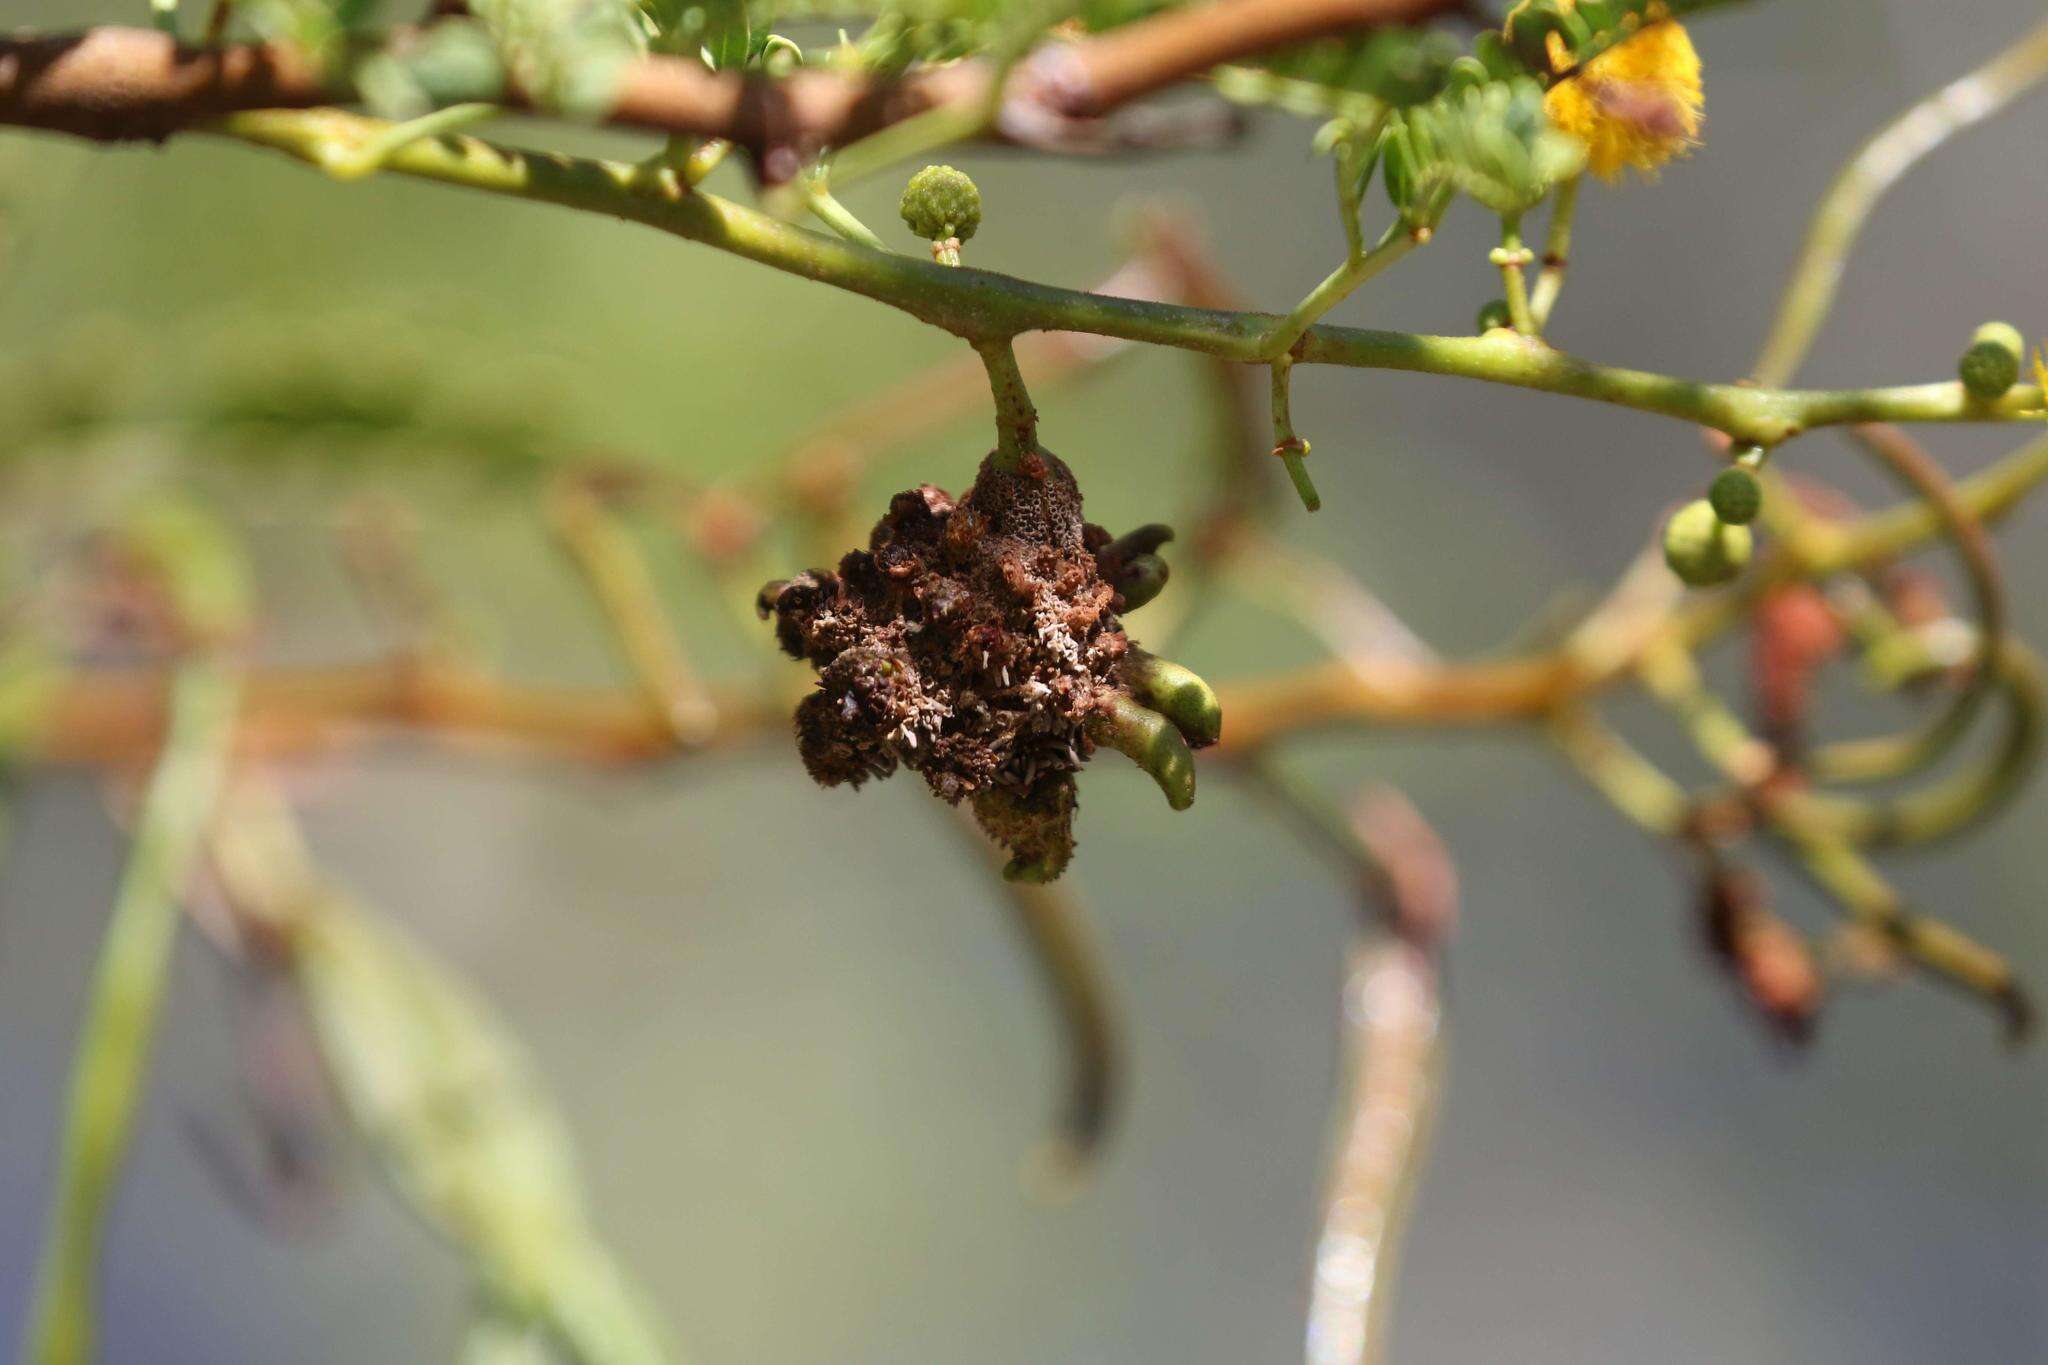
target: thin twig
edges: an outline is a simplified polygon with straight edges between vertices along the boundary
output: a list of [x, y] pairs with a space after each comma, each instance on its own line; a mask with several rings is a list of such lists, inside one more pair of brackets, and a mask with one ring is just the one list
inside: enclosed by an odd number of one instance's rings
[[602, 607], [624, 655], [652, 705], [684, 749], [706, 744], [717, 732], [719, 720], [717, 708], [686, 657], [640, 551], [627, 528], [617, 523], [594, 492], [572, 481], [557, 488], [550, 505], [555, 530]]
[[1993, 59], [1920, 101], [1868, 141], [1840, 171], [1816, 210], [1769, 336], [1752, 374], [1760, 385], [1777, 386], [1789, 382], [1803, 362], [1829, 312], [1855, 242], [1876, 201], [1914, 165], [1955, 134], [1991, 116], [2048, 77], [2048, 21], [2001, 49]]

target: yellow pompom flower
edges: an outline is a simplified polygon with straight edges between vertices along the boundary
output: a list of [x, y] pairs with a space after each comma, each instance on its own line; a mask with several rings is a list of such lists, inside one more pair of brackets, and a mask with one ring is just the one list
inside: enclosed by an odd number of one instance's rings
[[[1627, 166], [1649, 174], [1694, 144], [1702, 122], [1703, 96], [1700, 59], [1684, 27], [1674, 19], [1653, 21], [1560, 79], [1547, 93], [1544, 106], [1553, 125], [1586, 143], [1588, 168], [1606, 180], [1615, 180]], [[1554, 69], [1563, 74], [1570, 60], [1561, 38], [1552, 33], [1548, 42]]]

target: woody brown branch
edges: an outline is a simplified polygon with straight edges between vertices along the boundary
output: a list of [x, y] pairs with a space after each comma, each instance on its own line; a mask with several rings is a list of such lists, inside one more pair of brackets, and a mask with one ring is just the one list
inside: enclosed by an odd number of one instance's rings
[[[110, 26], [63, 34], [0, 39], [0, 123], [105, 140], [158, 140], [222, 115], [246, 109], [312, 106], [351, 98], [314, 60], [276, 43], [191, 47], [155, 30]], [[1216, 0], [1043, 50], [997, 120], [996, 134], [1020, 139], [1052, 122], [1092, 119], [1224, 63], [1317, 37], [1421, 20], [1459, 9], [1447, 0]], [[983, 62], [965, 61], [918, 70], [888, 83], [814, 69], [777, 79], [713, 72], [683, 57], [649, 56], [627, 67], [607, 120], [615, 124], [729, 140], [756, 153], [786, 147], [807, 151], [845, 144], [889, 124], [943, 106], [967, 107], [988, 98], [992, 71]]]
[[[250, 676], [239, 721], [245, 756], [279, 760], [337, 752], [382, 736], [410, 734], [463, 748], [513, 756], [623, 766], [667, 760], [687, 752], [664, 717], [637, 691], [620, 688], [563, 688], [510, 683], [479, 673], [400, 658], [352, 666], [259, 669]], [[1569, 696], [1613, 681], [1587, 676], [1551, 655], [1519, 661], [1435, 666], [1384, 683], [1365, 680], [1340, 664], [1219, 689], [1230, 723], [1224, 749], [1254, 749], [1301, 730], [1346, 724], [1473, 725], [1535, 720]], [[98, 669], [75, 674], [57, 690], [40, 720], [34, 760], [54, 766], [117, 769], [148, 761], [160, 745], [167, 717], [169, 673], [158, 670]], [[688, 753], [726, 751], [787, 736], [787, 699], [753, 688], [710, 693], [717, 723]]]

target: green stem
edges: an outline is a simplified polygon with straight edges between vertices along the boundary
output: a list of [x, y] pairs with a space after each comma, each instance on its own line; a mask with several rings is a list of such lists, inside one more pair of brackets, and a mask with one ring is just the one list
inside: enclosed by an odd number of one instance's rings
[[1397, 220], [1371, 250], [1351, 256], [1297, 304], [1291, 312], [1274, 325], [1257, 347], [1264, 357], [1273, 358], [1286, 354], [1318, 320], [1355, 290], [1427, 239]]
[[1510, 214], [1501, 217], [1501, 246], [1494, 256], [1502, 276], [1504, 294], [1513, 328], [1524, 337], [1537, 337], [1540, 331], [1531, 309], [1524, 270], [1529, 254], [1520, 234], [1520, 214]]
[[364, 178], [380, 170], [394, 152], [414, 142], [446, 135], [488, 120], [502, 111], [492, 103], [467, 103], [448, 106], [411, 120], [388, 125], [375, 135], [354, 146], [336, 148], [322, 166], [335, 179], [350, 180]]
[[1037, 415], [1009, 339], [976, 343], [976, 349], [986, 367], [995, 407], [997, 438], [995, 456], [998, 467], [1018, 469], [1026, 457], [1037, 451]]
[[[1271, 315], [1196, 308], [1091, 294], [859, 247], [797, 228], [711, 195], [636, 189], [634, 168], [615, 163], [502, 149], [474, 138], [458, 137], [411, 143], [391, 154], [386, 170], [523, 199], [567, 206], [641, 223], [769, 266], [872, 298], [975, 342], [1036, 330], [1072, 331], [1168, 346], [1237, 360], [1258, 361], [1278, 319]], [[1325, 326], [1311, 327], [1296, 344], [1298, 362], [1451, 375], [1615, 404], [1717, 429], [1737, 440], [1771, 445], [1816, 426], [1868, 421], [1961, 422], [2037, 420], [2043, 397], [2038, 386], [2019, 386], [1992, 404], [1967, 401], [1958, 382], [1830, 391], [1783, 390], [1711, 383], [1596, 364], [1513, 335], [1441, 337]], [[236, 114], [216, 125], [218, 131], [322, 165], [335, 144], [354, 145], [383, 127], [375, 121], [333, 110], [269, 111]]]
[[1291, 417], [1291, 379], [1292, 359], [1284, 352], [1271, 364], [1271, 408], [1275, 442], [1273, 454], [1280, 459], [1305, 510], [1312, 513], [1321, 508], [1320, 495], [1306, 467], [1305, 458], [1310, 451], [1310, 444], [1296, 434]]
[[[1944, 514], [1924, 501], [1915, 501], [1866, 516], [1839, 533], [1839, 540], [1832, 545], [1830, 557], [1844, 565], [1871, 563], [1896, 556], [1932, 538], [1944, 528]], [[2048, 479], [2048, 438], [2040, 439], [2023, 447], [1957, 485], [1956, 498], [1971, 519], [1993, 523], [2013, 511], [2028, 493]]]
[[876, 251], [888, 251], [883, 241], [832, 195], [823, 169], [806, 176], [805, 193], [807, 206], [814, 216], [844, 239]]
[[1583, 179], [1580, 175], [1558, 185], [1548, 226], [1541, 268], [1531, 298], [1530, 306], [1535, 326], [1540, 330], [1546, 327], [1563, 287], [1568, 266], [1580, 188]]
[[1833, 304], [1851, 250], [1877, 200], [1914, 165], [1956, 133], [1993, 115], [2048, 76], [2048, 21], [2011, 43], [1990, 61], [1917, 103], [1867, 142], [1837, 175], [1816, 211], [1769, 336], [1753, 373], [1759, 385], [1779, 386], [1790, 380], [1806, 357]]
[[23, 1359], [33, 1365], [82, 1365], [95, 1355], [98, 1265], [105, 1222], [132, 1135], [179, 920], [179, 902], [193, 873], [225, 776], [238, 699], [237, 674], [220, 660], [208, 659], [187, 665], [176, 677], [164, 750], [148, 789], [91, 988], [70, 1084], [61, 1139], [57, 1187], [39, 1264]]

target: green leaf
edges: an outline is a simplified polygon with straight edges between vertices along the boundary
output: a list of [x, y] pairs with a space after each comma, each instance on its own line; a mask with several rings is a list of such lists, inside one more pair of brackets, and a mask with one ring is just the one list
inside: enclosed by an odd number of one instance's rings
[[1584, 161], [1583, 145], [1552, 128], [1544, 112], [1542, 87], [1527, 76], [1512, 81], [1458, 88], [1395, 117], [1383, 137], [1389, 198], [1411, 223], [1433, 222], [1445, 191], [1460, 192], [1498, 214], [1520, 214], [1541, 201], [1557, 183], [1579, 173]]
[[641, 10], [634, 0], [472, 0], [471, 9], [495, 40], [506, 70], [521, 88], [539, 104], [562, 113], [585, 117], [599, 117], [611, 106], [623, 66], [647, 48], [647, 34]]

